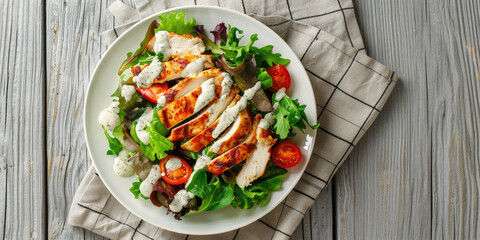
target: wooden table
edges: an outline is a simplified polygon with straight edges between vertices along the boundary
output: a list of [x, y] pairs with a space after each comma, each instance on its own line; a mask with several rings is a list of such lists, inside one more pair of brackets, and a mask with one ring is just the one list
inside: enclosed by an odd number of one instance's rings
[[[396, 71], [401, 78], [384, 110], [339, 171], [328, 188], [324, 190], [295, 233], [292, 239], [480, 239], [480, 199], [480, 66], [480, 2], [476, 0], [432, 0], [428, 1], [408, 0], [364, 0], [355, 2], [356, 12], [365, 41], [368, 54]], [[11, 239], [41, 238], [92, 239], [100, 237], [86, 230], [70, 227], [66, 222], [69, 207], [76, 189], [90, 164], [83, 133], [83, 103], [90, 75], [106, 48], [99, 34], [115, 25], [114, 18], [106, 9], [114, 1], [75, 1], [53, 0], [1, 1], [0, 48], [0, 127], [0, 238]], [[128, 2], [133, 7], [133, 0]]]

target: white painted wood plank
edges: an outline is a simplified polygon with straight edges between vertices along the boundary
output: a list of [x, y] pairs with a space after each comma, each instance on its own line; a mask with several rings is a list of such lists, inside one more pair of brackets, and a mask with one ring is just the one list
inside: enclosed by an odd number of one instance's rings
[[397, 71], [401, 79], [388, 103], [374, 125], [336, 177], [337, 201], [337, 234], [338, 238], [383, 239], [476, 239], [480, 234], [479, 221], [479, 181], [480, 177], [479, 158], [479, 121], [480, 117], [479, 82], [480, 76], [478, 51], [480, 40], [479, 2], [473, 0], [454, 2], [439, 0], [426, 2], [410, 1], [369, 1], [356, 2], [357, 13], [369, 54]]
[[[431, 217], [431, 147], [428, 112], [427, 78], [429, 71], [426, 67], [426, 61], [436, 61], [436, 58], [428, 59], [430, 55], [426, 48], [430, 26], [435, 23], [428, 22], [429, 13], [424, 1], [407, 0], [403, 1], [392, 1], [367, 0], [354, 2], [360, 27], [363, 31], [368, 54], [397, 72], [400, 79], [390, 98], [377, 119], [343, 166], [338, 172], [334, 181], [336, 225], [336, 236], [341, 239], [430, 239], [432, 224]], [[437, 80], [444, 81], [445, 77]]]
[[47, 82], [48, 86], [47, 122], [48, 184], [48, 237], [58, 239], [70, 239], [99, 238], [94, 234], [80, 228], [73, 228], [67, 224], [68, 212], [76, 190], [91, 163], [87, 153], [83, 130], [83, 105], [87, 86], [91, 75], [102, 54], [107, 49], [100, 37], [100, 32], [114, 27], [114, 18], [106, 9], [114, 1], [69, 1], [57, 0], [47, 2]]
[[479, 53], [480, 45], [480, 2], [476, 0], [451, 2], [443, 0], [428, 2], [430, 30], [431, 36], [428, 40], [426, 47], [429, 57], [436, 59], [427, 63], [429, 121], [431, 125], [432, 153], [432, 205], [433, 239], [480, 239], [480, 198], [479, 194], [480, 188], [480, 81]]
[[45, 171], [44, 126], [45, 122], [44, 99], [45, 80], [44, 73], [44, 43], [43, 18], [42, 11], [44, 7], [42, 0], [34, 0], [30, 1], [0, 1], [0, 80], [0, 145], [0, 239], [45, 239], [46, 220], [45, 203]]

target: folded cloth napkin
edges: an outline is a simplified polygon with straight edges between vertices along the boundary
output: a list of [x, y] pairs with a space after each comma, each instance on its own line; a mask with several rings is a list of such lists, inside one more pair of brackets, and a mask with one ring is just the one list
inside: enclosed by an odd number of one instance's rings
[[188, 236], [163, 230], [143, 221], [129, 212], [110, 194], [92, 166], [81, 183], [73, 200], [69, 216], [69, 224], [85, 228], [103, 236], [114, 239], [288, 239], [316, 198], [379, 114], [395, 85], [397, 78], [394, 72], [369, 57], [364, 53], [362, 40], [355, 17], [351, 0], [320, 0], [316, 1], [300, 0], [295, 1], [211, 0], [166, 0], [160, 1], [136, 0], [136, 10], [117, 1], [108, 8], [122, 25], [103, 34], [105, 40], [109, 45], [124, 31], [140, 19], [162, 10], [183, 5], [201, 4], [225, 7], [249, 14], [274, 30], [289, 44], [300, 59], [308, 73], [315, 92], [319, 127], [313, 153], [306, 171], [294, 189], [282, 203], [268, 214], [254, 223], [236, 230], [211, 236]]

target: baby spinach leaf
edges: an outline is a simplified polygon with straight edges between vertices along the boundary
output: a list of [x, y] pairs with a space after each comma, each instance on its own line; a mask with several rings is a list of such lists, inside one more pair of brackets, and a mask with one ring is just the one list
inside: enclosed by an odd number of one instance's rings
[[225, 207], [231, 204], [233, 198], [234, 184], [227, 184], [223, 182], [220, 178], [214, 176], [208, 183], [207, 180], [207, 172], [206, 167], [197, 171], [193, 177], [191, 183], [185, 188], [190, 192], [203, 199], [202, 203], [200, 207], [197, 211], [187, 213], [187, 215], [208, 211], [212, 211], [220, 209]]

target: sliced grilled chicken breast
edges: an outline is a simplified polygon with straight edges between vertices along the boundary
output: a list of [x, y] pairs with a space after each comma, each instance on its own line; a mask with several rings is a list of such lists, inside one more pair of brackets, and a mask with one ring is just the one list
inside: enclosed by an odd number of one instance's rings
[[217, 140], [210, 149], [210, 152], [217, 154], [221, 154], [234, 147], [241, 143], [247, 136], [252, 129], [253, 122], [254, 118], [253, 114], [249, 108], [246, 108], [240, 112], [237, 117], [233, 123]]
[[219, 68], [212, 68], [207, 70], [206, 70], [192, 76], [184, 79], [172, 87], [165, 91], [163, 95], [166, 99], [166, 105], [184, 96], [192, 91], [197, 88], [201, 86], [202, 83], [211, 78], [214, 78], [220, 76], [222, 72]]
[[[220, 119], [216, 119], [214, 123], [209, 126], [204, 130], [185, 143], [181, 145], [181, 148], [190, 151], [197, 152], [202, 149], [213, 141], [215, 138], [212, 137], [212, 133], [218, 124]], [[241, 98], [241, 96], [237, 95], [233, 101], [232, 101], [228, 107], [233, 107]]]
[[[219, 76], [210, 80], [211, 82], [208, 80], [204, 82], [207, 86], [202, 85], [186, 95], [174, 101], [167, 105], [158, 112], [159, 120], [164, 124], [167, 129], [170, 129], [199, 111], [213, 101], [217, 100], [221, 90], [221, 80], [218, 80], [218, 78], [223, 78], [223, 76]], [[208, 95], [208, 98], [203, 98], [204, 94]], [[210, 86], [212, 87], [210, 92]], [[203, 88], [206, 87], [207, 89]]]
[[[182, 78], [182, 73], [189, 64], [194, 62], [201, 58], [205, 60], [203, 64], [203, 69], [206, 69], [214, 67], [213, 59], [211, 55], [188, 55], [171, 60], [167, 62], [162, 62], [163, 69], [159, 75], [159, 76], [154, 79], [154, 83], [163, 83], [163, 82], [177, 79]], [[134, 76], [136, 76], [146, 68], [150, 64], [146, 64], [141, 66], [132, 66], [131, 71]]]
[[195, 118], [171, 130], [171, 134], [168, 139], [173, 142], [180, 141], [198, 134], [204, 130], [215, 121], [218, 117], [226, 108], [232, 101], [236, 95], [240, 90], [237, 86], [233, 86], [229, 94], [223, 101], [219, 101], [219, 99], [208, 107], [205, 111]]
[[236, 178], [236, 182], [239, 187], [245, 187], [258, 178], [262, 176], [265, 172], [266, 167], [271, 155], [271, 151], [273, 146], [277, 140], [271, 137], [271, 131], [260, 128], [257, 128], [256, 135], [257, 138], [256, 147], [253, 153], [246, 161]]
[[254, 151], [256, 146], [256, 131], [258, 124], [262, 117], [259, 113], [255, 118], [253, 123], [253, 127], [244, 142], [230, 150], [215, 158], [206, 166], [208, 171], [217, 176], [232, 167], [249, 158]]
[[[169, 32], [169, 37], [168, 41], [171, 49], [171, 54], [170, 58], [174, 58], [189, 55], [199, 55], [205, 52], [205, 46], [201, 37], [197, 36], [197, 37], [191, 35], [187, 33], [182, 35], [171, 32]], [[152, 50], [154, 49], [155, 41], [156, 43], [156, 38], [152, 37], [147, 45], [147, 49]]]

